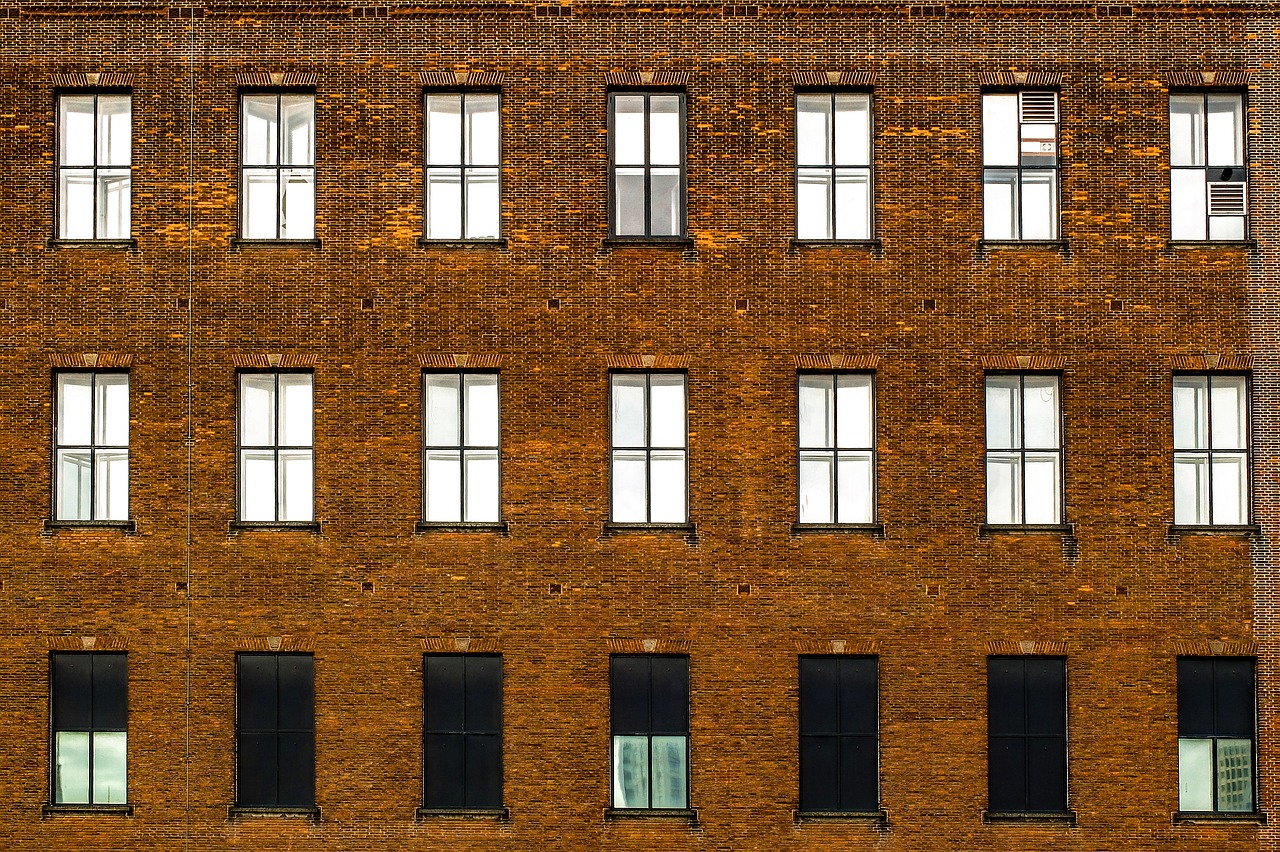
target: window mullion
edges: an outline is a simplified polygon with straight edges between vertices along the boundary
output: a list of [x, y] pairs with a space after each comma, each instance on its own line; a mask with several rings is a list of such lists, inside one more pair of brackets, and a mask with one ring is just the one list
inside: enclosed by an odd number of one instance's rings
[[459, 233], [462, 239], [468, 239], [467, 224], [467, 203], [466, 180], [468, 159], [466, 146], [467, 136], [466, 93], [459, 93], [459, 125], [460, 137], [459, 160], [460, 226]]
[[644, 213], [644, 235], [648, 237], [653, 236], [651, 216], [652, 201], [651, 148], [651, 126], [650, 113], [651, 107], [650, 100], [651, 94], [646, 92], [643, 97], [644, 159], [644, 191], [643, 195]]

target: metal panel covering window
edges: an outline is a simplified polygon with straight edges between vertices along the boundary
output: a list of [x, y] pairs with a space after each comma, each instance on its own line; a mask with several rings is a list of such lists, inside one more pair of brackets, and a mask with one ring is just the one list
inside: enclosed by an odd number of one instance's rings
[[799, 660], [800, 720], [800, 808], [801, 812], [873, 811], [879, 808], [878, 757], [878, 665], [874, 657], [802, 656]]
[[1066, 662], [1064, 658], [1017, 657], [990, 657], [988, 661], [988, 715], [989, 745], [988, 752], [989, 810], [994, 813], [1066, 813], [1067, 806]]
[[240, 237], [246, 239], [283, 240], [313, 239], [315, 235], [316, 172], [315, 165], [315, 98], [314, 94], [267, 92], [241, 94], [240, 185]]
[[613, 92], [609, 99], [609, 135], [611, 214], [611, 236], [647, 238], [684, 237], [686, 229], [685, 94], [665, 92]]
[[617, 809], [684, 809], [689, 807], [688, 773], [689, 757], [689, 699], [688, 658], [684, 656], [649, 655], [614, 655], [611, 660], [612, 804]]
[[1178, 710], [1179, 810], [1186, 812], [1253, 812], [1255, 808], [1255, 663], [1254, 659], [1224, 657], [1202, 658], [1178, 658]]
[[56, 378], [55, 477], [54, 518], [65, 521], [123, 521], [129, 518], [129, 374], [122, 372], [58, 372]]
[[249, 808], [311, 809], [315, 807], [315, 734], [314, 657], [309, 654], [277, 653], [241, 653], [237, 655], [236, 774], [236, 806]]
[[125, 240], [131, 237], [131, 95], [127, 93], [95, 92], [64, 93], [58, 97], [58, 238], [69, 240]]
[[502, 805], [502, 658], [496, 654], [429, 654], [424, 657], [424, 756], [424, 807], [430, 809], [500, 809]]
[[127, 659], [125, 653], [105, 653], [55, 652], [50, 655], [51, 683], [51, 728], [53, 757], [51, 768], [51, 802], [61, 805], [119, 805], [127, 803]]

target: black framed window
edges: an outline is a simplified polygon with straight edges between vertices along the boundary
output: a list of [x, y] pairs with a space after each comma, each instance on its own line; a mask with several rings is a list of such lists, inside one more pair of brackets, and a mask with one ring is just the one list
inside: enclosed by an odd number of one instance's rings
[[659, 238], [684, 236], [686, 231], [685, 94], [672, 92], [620, 91], [609, 95], [609, 133], [611, 216], [611, 235], [615, 237]]
[[686, 523], [688, 518], [687, 490], [688, 476], [686, 377], [683, 373], [629, 372], [611, 374], [611, 520], [620, 523]]
[[499, 377], [496, 372], [425, 372], [423, 376], [424, 431], [422, 464], [424, 489], [423, 520], [429, 523], [445, 522], [494, 523], [500, 521]]
[[1235, 92], [1192, 92], [1169, 94], [1171, 191], [1171, 237], [1175, 240], [1245, 240], [1247, 233], [1248, 183], [1243, 95]]
[[1057, 239], [1059, 234], [1058, 187], [1058, 96], [1055, 91], [986, 92], [982, 97], [983, 119], [983, 234], [985, 239], [1030, 241]]
[[622, 809], [685, 809], [689, 807], [689, 695], [688, 658], [684, 656], [650, 655], [616, 655], [611, 658], [612, 806]]
[[500, 234], [500, 102], [499, 93], [474, 91], [456, 92], [429, 91], [424, 96], [424, 162], [426, 166], [424, 186], [424, 234], [430, 240], [470, 240], [497, 239]]
[[313, 518], [314, 461], [313, 410], [313, 374], [299, 372], [245, 372], [239, 374], [238, 447], [238, 521], [272, 523], [311, 522]]
[[54, 517], [58, 520], [83, 521], [126, 521], [129, 516], [129, 376], [126, 372], [60, 372], [55, 375], [56, 400]]
[[872, 225], [872, 175], [871, 94], [864, 92], [801, 92], [796, 94], [796, 238], [803, 240], [870, 240]]
[[1255, 661], [1250, 658], [1213, 657], [1205, 658], [1184, 657], [1177, 660], [1178, 687], [1179, 810], [1186, 812], [1252, 812], [1256, 810], [1255, 750], [1256, 728], [1255, 700]]
[[1062, 444], [1060, 379], [1057, 375], [1019, 374], [988, 374], [985, 383], [986, 411], [986, 477], [987, 521], [992, 524], [1053, 525], [1062, 523]]
[[875, 657], [831, 656], [801, 656], [799, 661], [800, 719], [800, 808], [802, 812], [874, 811], [879, 808], [878, 787], [878, 667]]
[[1213, 374], [1183, 374], [1173, 376], [1174, 464], [1174, 515], [1176, 524], [1197, 525], [1243, 525], [1250, 521], [1249, 405], [1248, 381], [1245, 375]]
[[245, 239], [285, 240], [314, 238], [316, 187], [315, 151], [315, 95], [311, 93], [267, 92], [245, 92], [240, 96], [240, 236]]
[[62, 805], [119, 805], [127, 803], [127, 658], [125, 653], [86, 652], [55, 652], [50, 655], [52, 760], [50, 785], [52, 803]]
[[502, 658], [497, 655], [465, 654], [430, 654], [424, 656], [424, 732], [424, 807], [430, 809], [500, 809], [503, 803], [502, 720]]
[[314, 657], [309, 654], [281, 653], [241, 653], [237, 655], [236, 776], [236, 806], [248, 808], [312, 809], [315, 805], [315, 720]]
[[57, 234], [61, 240], [125, 240], [131, 237], [131, 95], [126, 92], [70, 92], [58, 95], [58, 181]]
[[876, 511], [875, 478], [875, 431], [874, 376], [868, 373], [802, 374], [798, 378], [798, 519], [800, 523], [872, 524]]
[[1066, 658], [1016, 657], [989, 657], [988, 662], [989, 810], [994, 813], [1066, 813], [1067, 807]]

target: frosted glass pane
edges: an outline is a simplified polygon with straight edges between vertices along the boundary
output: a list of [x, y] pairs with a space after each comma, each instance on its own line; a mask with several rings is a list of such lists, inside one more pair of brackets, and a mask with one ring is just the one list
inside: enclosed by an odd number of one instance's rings
[[615, 233], [619, 235], [645, 235], [645, 180], [643, 171], [638, 169], [618, 169], [615, 176]]
[[656, 451], [651, 454], [650, 467], [651, 486], [650, 521], [657, 523], [683, 523], [687, 520], [686, 495], [687, 481], [686, 456], [684, 452], [671, 451], [667, 452]]
[[59, 176], [59, 212], [60, 216], [59, 237], [65, 239], [93, 239], [95, 215], [93, 173], [89, 171], [75, 171], [63, 170]]
[[277, 99], [276, 95], [244, 95], [242, 99], [242, 123], [241, 134], [242, 165], [276, 165], [278, 152]]
[[811, 453], [801, 453], [799, 464], [799, 507], [798, 520], [802, 523], [834, 523], [833, 501], [835, 465], [833, 456], [828, 453]]
[[830, 172], [801, 170], [797, 174], [797, 238], [802, 239], [833, 239], [833, 223], [832, 218], [833, 190]]
[[99, 118], [97, 164], [101, 166], [129, 166], [131, 162], [131, 98], [127, 95], [100, 95], [98, 99]]
[[427, 96], [426, 159], [427, 165], [462, 165], [462, 135], [461, 94], [437, 94]]
[[646, 375], [640, 374], [615, 374], [611, 379], [612, 391], [611, 411], [612, 425], [612, 442], [615, 447], [638, 447], [646, 445], [645, 435], [646, 431], [645, 424], [646, 417], [645, 396]]
[[619, 95], [613, 97], [614, 118], [613, 135], [613, 163], [620, 165], [645, 165], [645, 138], [644, 99], [643, 95]]
[[95, 517], [100, 520], [128, 520], [129, 471], [127, 451], [102, 451], [97, 452], [96, 466]]
[[680, 125], [680, 95], [653, 95], [650, 99], [650, 156], [649, 161], [651, 165], [680, 165], [682, 161], [681, 130]]
[[648, 738], [644, 736], [614, 736], [612, 762], [613, 777], [612, 792], [613, 806], [617, 808], [649, 808], [649, 767]]
[[866, 239], [870, 238], [870, 191], [869, 172], [857, 172], [841, 171], [836, 174], [835, 193], [836, 214], [835, 219], [836, 229], [835, 238], [843, 240]]
[[433, 450], [427, 452], [425, 469], [426, 513], [426, 520], [436, 522], [456, 522], [461, 520], [461, 465], [458, 452]]
[[1171, 237], [1176, 240], [1203, 240], [1206, 236], [1206, 195], [1205, 174], [1202, 170], [1192, 169], [1173, 169], [1171, 173]]
[[259, 451], [242, 451], [241, 456], [240, 483], [240, 521], [276, 521], [276, 471], [274, 453]]
[[432, 169], [427, 172], [426, 181], [427, 237], [431, 239], [458, 239], [462, 237], [462, 173], [456, 169]]
[[1170, 95], [1170, 161], [1173, 166], [1193, 166], [1204, 165], [1205, 142], [1204, 137], [1204, 102], [1201, 95]]
[[1061, 522], [1061, 514], [1059, 506], [1061, 489], [1058, 454], [1046, 455], [1027, 453], [1025, 463], [1025, 499], [1024, 524], [1056, 524]]
[[131, 225], [131, 176], [129, 172], [116, 172], [104, 171], [99, 173], [97, 224], [97, 237], [103, 239], [125, 239], [129, 237]]
[[873, 469], [871, 453], [840, 453], [837, 483], [838, 481], [837, 523], [869, 523], [873, 521]]
[[127, 802], [126, 774], [127, 752], [125, 732], [97, 732], [93, 738], [94, 758], [93, 765], [94, 785], [93, 800], [94, 804], [123, 804]]
[[465, 443], [470, 446], [496, 446], [499, 442], [498, 417], [498, 376], [495, 374], [467, 375], [465, 379], [466, 401], [466, 434]]
[[687, 736], [653, 736], [651, 742], [652, 808], [687, 808]]
[[1019, 164], [1018, 95], [1012, 94], [987, 94], [983, 96], [983, 164], [987, 166], [1013, 166]]
[[1016, 235], [1015, 224], [1017, 220], [1016, 196], [1015, 187], [1018, 173], [1011, 171], [1002, 171], [986, 170], [984, 174], [983, 195], [984, 239], [1014, 239]]
[[673, 169], [653, 169], [650, 176], [651, 192], [650, 236], [674, 236], [681, 232], [683, 222], [681, 211], [680, 172]]
[[841, 375], [836, 378], [837, 412], [837, 446], [841, 448], [869, 448], [874, 444], [873, 431], [872, 377], [868, 375]]
[[282, 164], [310, 166], [314, 165], [314, 98], [310, 95], [281, 95], [280, 105], [284, 136]]
[[281, 446], [310, 446], [313, 442], [313, 384], [312, 375], [283, 373], [278, 375], [278, 383], [280, 398], [280, 419], [279, 438]]
[[465, 456], [466, 522], [495, 522], [499, 520], [499, 470], [498, 453], [485, 449], [484, 451], [468, 451]]
[[57, 502], [58, 520], [89, 520], [91, 516], [92, 495], [91, 454], [87, 451], [77, 451], [59, 450], [57, 456], [57, 481], [58, 497]]
[[1023, 172], [1022, 183], [1021, 224], [1021, 240], [1042, 240], [1055, 239], [1057, 235], [1057, 213], [1056, 172]]
[[1216, 741], [1217, 757], [1216, 761], [1218, 810], [1224, 812], [1249, 812], [1254, 810], [1253, 799], [1253, 776], [1252, 741], [1247, 739], [1220, 739]]
[[1212, 463], [1212, 523], [1217, 524], [1244, 524], [1248, 522], [1248, 482], [1247, 459], [1243, 454], [1215, 454]]
[[651, 374], [650, 379], [650, 445], [657, 447], [685, 447], [687, 442], [685, 399], [685, 381], [683, 375], [673, 374]]
[[498, 97], [495, 93], [491, 95], [473, 94], [467, 96], [465, 103], [467, 126], [468, 163], [478, 165], [499, 165], [499, 124]]
[[95, 441], [98, 445], [118, 446], [128, 445], [129, 426], [129, 379], [127, 374], [97, 374]]
[[95, 132], [94, 95], [65, 95], [59, 98], [59, 166], [94, 166], [94, 138]]
[[797, 95], [796, 138], [798, 165], [830, 165], [833, 159], [832, 144], [832, 101], [831, 96], [824, 94]]
[[828, 375], [802, 375], [799, 380], [799, 443], [801, 447], [829, 448], [834, 447], [834, 431], [833, 378]]
[[1018, 456], [995, 454], [988, 454], [986, 472], [987, 522], [994, 524], [1022, 523], [1021, 516], [1018, 507], [1020, 500], [1020, 460]]
[[90, 802], [89, 792], [89, 756], [90, 734], [86, 732], [57, 732], [55, 739], [56, 762], [54, 783], [56, 802], [60, 804], [86, 804]]
[[466, 238], [471, 239], [497, 238], [499, 234], [499, 179], [497, 169], [470, 169], [466, 175]]
[[1024, 446], [1031, 448], [1056, 448], [1060, 446], [1059, 424], [1058, 382], [1056, 377], [1040, 376], [1027, 376], [1023, 378], [1024, 396], [1024, 417], [1025, 429]]
[[1208, 234], [1210, 240], [1243, 240], [1245, 236], [1245, 218], [1240, 216], [1216, 216], [1209, 217]]
[[840, 165], [870, 165], [870, 95], [844, 94], [835, 96], [836, 111], [835, 116], [835, 164]]
[[281, 187], [280, 210], [280, 237], [284, 239], [310, 239], [314, 237], [315, 213], [315, 178], [313, 169], [288, 169], [280, 171]]
[[1211, 400], [1212, 410], [1212, 448], [1217, 449], [1245, 449], [1247, 442], [1247, 398], [1245, 376], [1215, 376], [1212, 380]]
[[426, 393], [426, 443], [430, 446], [456, 446], [460, 444], [459, 433], [459, 410], [460, 376], [453, 374], [429, 374], [425, 377]]
[[611, 477], [612, 483], [611, 520], [627, 523], [648, 521], [647, 496], [647, 473], [646, 454], [642, 451], [614, 451]]
[[314, 513], [313, 500], [313, 453], [309, 451], [281, 451], [279, 455], [280, 473], [280, 521], [309, 522], [313, 520]]
[[1020, 447], [1022, 443], [1021, 439], [1018, 384], [1018, 376], [989, 376], [986, 380], [986, 447], [997, 449], [1006, 449]]
[[269, 446], [275, 444], [275, 374], [242, 374], [240, 378], [240, 444], [247, 446]]
[[1180, 738], [1178, 742], [1179, 760], [1179, 811], [1213, 811], [1212, 768], [1212, 740]]
[[1207, 166], [1223, 166], [1244, 165], [1244, 145], [1242, 107], [1242, 99], [1237, 95], [1217, 95], [1211, 94], [1206, 96], [1207, 106], [1206, 135], [1207, 153]]
[[1174, 449], [1200, 449], [1208, 447], [1208, 378], [1204, 376], [1174, 376], [1173, 384]]
[[249, 239], [277, 239], [277, 217], [279, 201], [276, 170], [244, 170], [243, 176], [241, 206], [242, 226], [242, 236]]
[[79, 445], [86, 446], [91, 443], [91, 412], [93, 375], [88, 373], [60, 373], [58, 377], [58, 429], [57, 442], [62, 445]]
[[1179, 524], [1197, 525], [1209, 523], [1208, 457], [1201, 455], [1191, 455], [1183, 454], [1174, 457], [1174, 523]]

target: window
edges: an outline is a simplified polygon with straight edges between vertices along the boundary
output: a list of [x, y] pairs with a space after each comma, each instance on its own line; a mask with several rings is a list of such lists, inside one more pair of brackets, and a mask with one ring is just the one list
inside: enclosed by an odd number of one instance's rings
[[315, 234], [315, 99], [312, 93], [242, 93], [241, 100], [240, 234], [242, 238], [272, 240], [313, 239]]
[[611, 520], [622, 523], [685, 523], [687, 519], [687, 457], [686, 376], [676, 373], [614, 373], [612, 377], [612, 488]]
[[67, 521], [126, 521], [129, 516], [129, 375], [121, 372], [65, 372], [56, 374], [55, 481], [55, 519]]
[[314, 657], [309, 654], [242, 653], [237, 655], [237, 750], [236, 754], [237, 806], [247, 808], [311, 809], [315, 807], [314, 784], [315, 766]]
[[124, 653], [54, 653], [50, 656], [53, 754], [51, 787], [53, 804], [120, 805], [127, 803], [127, 661]]
[[1247, 184], [1242, 95], [1229, 93], [1186, 93], [1170, 95], [1171, 235], [1174, 240], [1242, 240], [1246, 238]]
[[240, 374], [239, 446], [239, 520], [250, 522], [311, 522], [313, 518], [313, 484], [314, 462], [313, 431], [313, 376], [307, 373], [267, 372]]
[[58, 99], [58, 238], [69, 240], [126, 240], [131, 236], [131, 96], [126, 93], [75, 93], [60, 95]]
[[688, 783], [689, 699], [688, 658], [683, 656], [616, 655], [611, 658], [612, 743], [612, 801], [615, 808], [640, 809], [684, 809], [689, 807]]
[[799, 378], [799, 523], [871, 524], [875, 516], [875, 485], [874, 386], [871, 374], [801, 374]]
[[824, 92], [796, 94], [796, 171], [797, 237], [803, 240], [868, 240], [871, 235], [871, 95], [866, 93], [839, 93]]
[[1246, 377], [1241, 375], [1199, 374], [1175, 376], [1173, 380], [1174, 454], [1174, 512], [1176, 524], [1197, 525], [1243, 525], [1249, 522], [1248, 386]]
[[1255, 694], [1254, 661], [1249, 658], [1178, 658], [1179, 811], [1188, 812], [1253, 812], [1255, 808], [1254, 783]]
[[991, 657], [988, 661], [989, 811], [995, 813], [1065, 813], [1067, 809], [1066, 688], [1065, 658]]
[[425, 95], [425, 237], [434, 240], [477, 240], [498, 238], [500, 231], [500, 208], [499, 95], [495, 93], [471, 92], [432, 92]]
[[609, 106], [610, 173], [612, 201], [611, 236], [638, 238], [679, 237], [685, 235], [685, 99], [683, 94], [655, 92], [617, 92], [610, 95]]
[[431, 522], [497, 523], [500, 519], [499, 492], [499, 387], [497, 373], [424, 373], [424, 398], [425, 422], [423, 451], [424, 521]]
[[989, 524], [1052, 525], [1062, 523], [1061, 498], [1062, 448], [1060, 418], [1059, 377], [1050, 375], [1011, 374], [986, 376], [986, 439], [987, 519]]
[[984, 238], [992, 240], [1053, 240], [1058, 238], [1058, 96], [1053, 91], [1024, 91], [1009, 93], [988, 93], [983, 95], [983, 138]]
[[425, 760], [424, 807], [434, 809], [500, 809], [502, 804], [502, 660], [498, 655], [463, 654], [459, 655], [426, 655], [424, 659], [425, 679]]
[[878, 810], [878, 675], [876, 658], [863, 657], [806, 656], [799, 659], [800, 717], [800, 808], [801, 812], [872, 811]]

